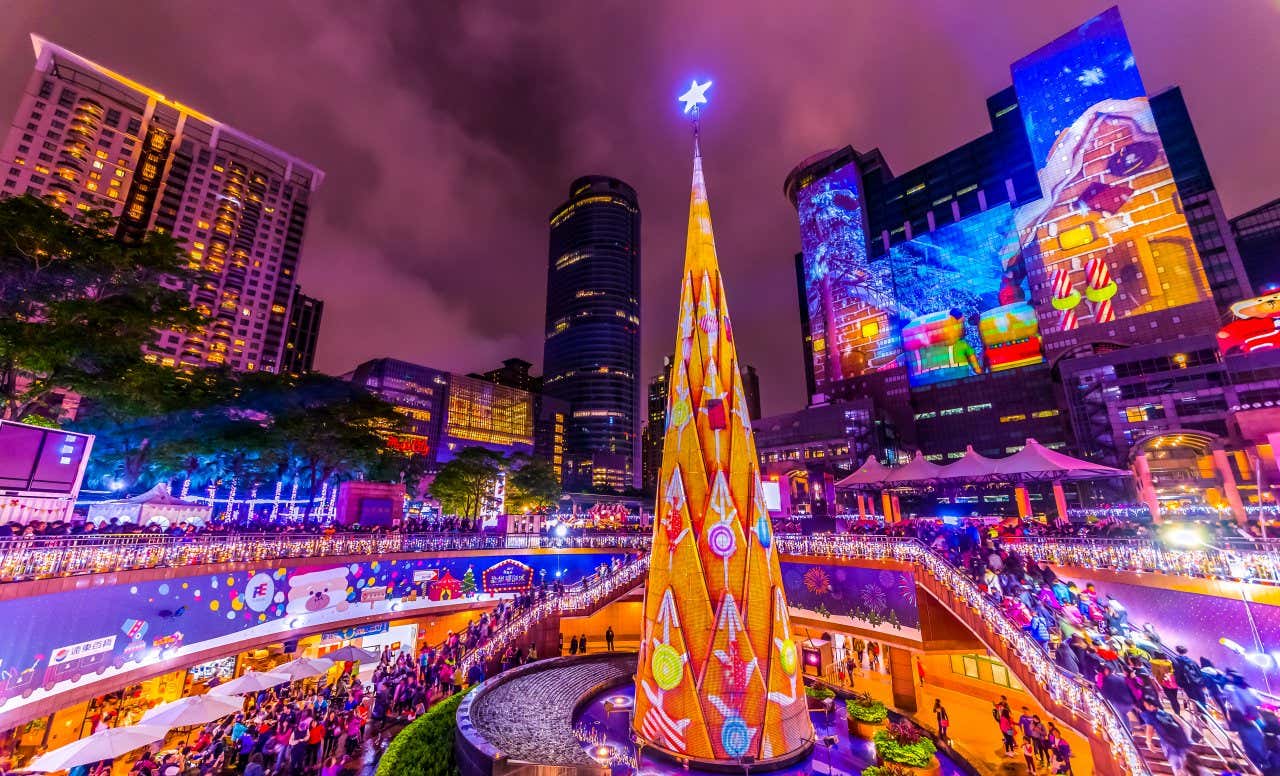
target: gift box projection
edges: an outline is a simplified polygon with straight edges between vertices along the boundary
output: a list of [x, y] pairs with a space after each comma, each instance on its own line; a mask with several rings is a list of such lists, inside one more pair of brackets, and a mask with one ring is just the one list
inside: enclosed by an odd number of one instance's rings
[[645, 595], [641, 648], [636, 679], [635, 732], [648, 746], [690, 761], [782, 763], [809, 750], [813, 732], [803, 691], [797, 647], [792, 634], [777, 551], [762, 489], [755, 446], [738, 367], [734, 337], [717, 260], [700, 157], [696, 152], [674, 362], [672, 370], [652, 555]]
[[[1012, 65], [1011, 73], [1028, 145], [1019, 152], [1036, 171], [1041, 195], [1014, 197], [1010, 181], [1007, 202], [988, 188], [969, 210], [959, 209], [960, 190], [933, 203], [934, 218], [916, 217], [908, 224], [881, 224], [868, 234], [868, 213], [886, 208], [884, 183], [866, 184], [860, 171], [862, 157], [806, 182], [795, 193], [803, 259], [803, 277], [814, 386], [818, 394], [832, 391], [837, 382], [904, 367], [913, 387], [1043, 363], [1045, 352], [1073, 344], [1079, 337], [1112, 338], [1108, 330], [1124, 318], [1210, 300], [1208, 286], [1178, 191], [1118, 10], [1113, 7]], [[885, 241], [885, 252], [869, 250], [869, 242]]]

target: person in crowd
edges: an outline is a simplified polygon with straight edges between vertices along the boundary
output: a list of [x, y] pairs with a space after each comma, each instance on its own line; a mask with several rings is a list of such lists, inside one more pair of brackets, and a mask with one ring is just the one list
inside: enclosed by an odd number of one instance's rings
[[950, 747], [949, 728], [949, 716], [940, 699], [935, 698], [933, 709], [937, 725], [939, 741], [945, 746]]

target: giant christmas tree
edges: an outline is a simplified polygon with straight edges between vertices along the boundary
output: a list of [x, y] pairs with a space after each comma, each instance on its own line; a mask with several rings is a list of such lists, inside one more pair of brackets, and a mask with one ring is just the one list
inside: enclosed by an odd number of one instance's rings
[[[674, 364], [672, 369], [650, 570], [646, 588], [636, 696], [635, 732], [649, 745], [677, 757], [726, 763], [785, 761], [806, 751], [812, 739], [797, 651], [790, 624], [770, 518], [765, 507], [758, 464], [716, 252], [695, 124], [693, 177]], [[698, 98], [707, 86], [696, 86], [688, 93]]]

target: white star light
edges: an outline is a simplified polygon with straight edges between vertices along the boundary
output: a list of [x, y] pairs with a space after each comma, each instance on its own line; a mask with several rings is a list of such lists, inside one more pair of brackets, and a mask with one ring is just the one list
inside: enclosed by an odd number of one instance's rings
[[689, 90], [678, 98], [680, 101], [684, 102], [684, 107], [683, 112], [687, 114], [696, 109], [700, 105], [708, 103], [706, 92], [711, 86], [713, 82], [709, 80], [701, 85], [694, 79]]

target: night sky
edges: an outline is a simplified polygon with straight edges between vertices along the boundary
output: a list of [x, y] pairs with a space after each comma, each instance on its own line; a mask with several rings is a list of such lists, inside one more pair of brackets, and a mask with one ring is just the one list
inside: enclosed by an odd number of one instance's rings
[[[673, 341], [690, 174], [690, 136], [675, 99], [694, 76], [714, 78], [703, 149], [719, 249], [742, 360], [759, 368], [766, 414], [801, 408], [805, 399], [792, 257], [800, 245], [795, 215], [782, 193], [783, 178], [797, 161], [828, 147], [881, 148], [895, 172], [908, 169], [988, 130], [983, 99], [1010, 83], [1009, 64], [1109, 6], [1107, 0], [957, 2], [953, 0], [842, 0], [796, 3], [751, 1], [545, 2], [353, 2], [342, 0], [183, 2], [9, 1], [0, 28], [0, 114], [11, 116], [34, 60], [26, 33], [34, 31], [320, 166], [327, 172], [308, 226], [300, 276], [305, 291], [326, 301], [317, 367], [337, 374], [368, 358], [387, 355], [460, 372], [490, 368], [509, 356], [541, 362], [548, 215], [565, 197], [572, 177], [597, 173], [618, 176], [637, 188], [643, 213], [643, 379], [647, 382]], [[1280, 196], [1280, 155], [1272, 139], [1280, 118], [1280, 0], [1135, 0], [1120, 7], [1149, 90], [1181, 85], [1229, 216]]]

